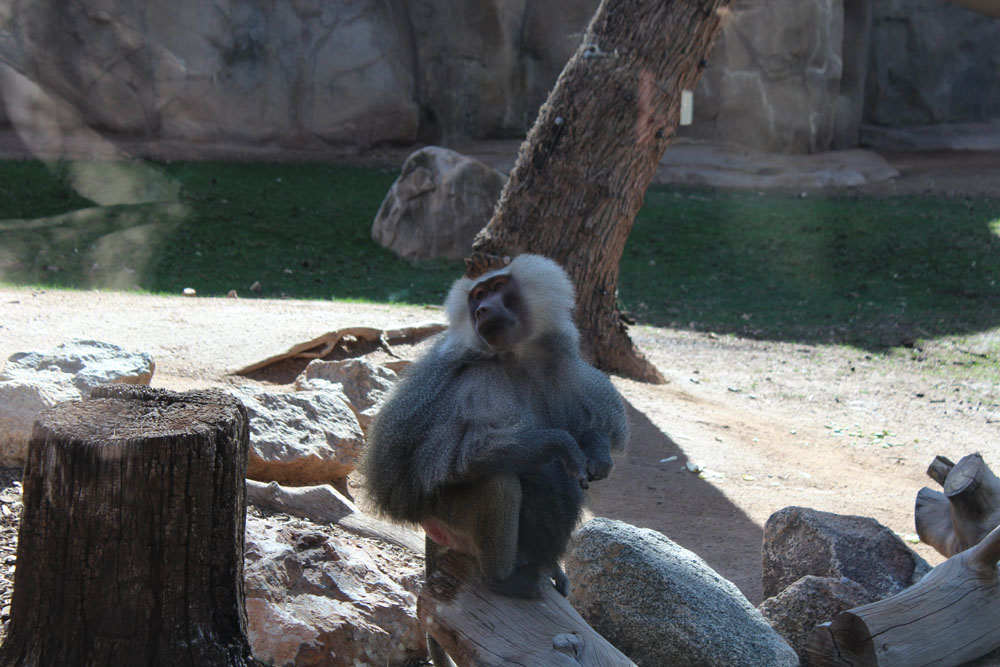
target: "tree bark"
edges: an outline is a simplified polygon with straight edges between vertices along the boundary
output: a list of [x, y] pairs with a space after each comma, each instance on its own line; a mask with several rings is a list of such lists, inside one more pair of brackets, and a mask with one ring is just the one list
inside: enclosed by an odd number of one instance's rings
[[470, 557], [450, 550], [438, 560], [438, 568], [423, 588], [418, 599], [417, 614], [423, 628], [443, 647], [458, 666], [495, 667], [534, 665], [574, 667], [634, 667], [634, 663], [593, 630], [554, 587], [547, 588], [539, 600], [513, 599], [490, 592], [480, 582], [477, 567]]
[[245, 517], [245, 479], [249, 442], [247, 414], [240, 402], [221, 392], [176, 393], [135, 386], [113, 385], [96, 388], [91, 399], [61, 404], [40, 414], [34, 426], [24, 476], [23, 502], [10, 627], [0, 654], [1, 665], [254, 665], [246, 632], [243, 585], [243, 556]]
[[806, 663], [814, 667], [908, 667], [915, 665], [957, 666], [976, 659], [1000, 647], [1000, 578], [998, 568], [1000, 557], [1000, 525], [977, 545], [952, 557], [936, 567], [918, 583], [898, 595], [838, 614], [833, 621], [816, 627], [811, 634], [805, 650]]
[[985, 463], [981, 455], [977, 453], [963, 457], [956, 465], [944, 457], [936, 457], [926, 473], [942, 485], [944, 493], [924, 487], [918, 493], [915, 505], [915, 524], [920, 539], [947, 557], [952, 556], [975, 545], [988, 533], [1000, 524], [1000, 480]]
[[603, 0], [590, 24], [580, 47], [565, 67], [522, 147], [491, 221], [477, 237], [466, 265], [472, 278], [522, 252], [540, 253], [556, 260], [567, 270], [577, 287], [577, 318], [586, 352], [602, 369], [646, 381], [663, 382], [664, 378], [631, 343], [616, 303], [620, 261], [625, 243], [648, 186], [679, 121], [681, 91], [694, 89], [721, 26], [721, 13], [730, 0], [671, 1], [667, 0]]

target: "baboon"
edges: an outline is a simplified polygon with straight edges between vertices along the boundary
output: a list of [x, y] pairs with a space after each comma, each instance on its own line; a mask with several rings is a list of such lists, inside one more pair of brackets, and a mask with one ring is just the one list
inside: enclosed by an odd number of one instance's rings
[[[575, 293], [567, 274], [555, 262], [537, 255], [519, 255], [504, 268], [475, 279], [461, 278], [452, 286], [445, 304], [449, 327], [426, 354], [408, 369], [371, 423], [361, 468], [370, 498], [381, 513], [396, 521], [422, 525], [425, 531], [428, 577], [442, 548], [455, 549], [478, 558], [483, 583], [494, 592], [514, 597], [538, 597], [542, 585], [553, 585], [566, 596], [569, 582], [558, 563], [580, 518], [587, 483], [608, 477], [613, 465], [610, 452], [622, 450], [629, 435], [623, 401], [607, 377], [581, 358], [578, 332], [572, 320]], [[433, 658], [439, 648], [430, 640]]]

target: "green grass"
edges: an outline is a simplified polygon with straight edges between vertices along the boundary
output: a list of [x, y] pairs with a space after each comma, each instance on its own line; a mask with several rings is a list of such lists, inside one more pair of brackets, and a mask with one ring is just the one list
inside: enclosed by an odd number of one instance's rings
[[203, 296], [220, 296], [235, 288], [240, 296], [253, 296], [248, 287], [258, 281], [262, 288], [258, 296], [415, 303], [440, 302], [449, 284], [462, 270], [462, 262], [426, 262], [415, 266], [371, 242], [370, 226], [384, 195], [396, 177], [394, 172], [313, 164], [258, 164], [182, 163], [135, 167], [158, 182], [151, 196], [130, 196], [139, 203], [94, 208], [92, 203], [75, 195], [65, 164], [48, 171], [36, 163], [0, 163], [0, 182], [5, 183], [0, 204], [0, 281], [43, 286], [113, 288], [176, 294], [190, 286]]
[[[923, 338], [988, 330], [1000, 325], [1000, 199], [966, 199], [942, 197], [808, 196], [659, 187], [649, 190], [621, 263], [620, 297], [623, 308], [641, 322], [805, 342], [844, 342], [875, 348], [910, 345]], [[12, 284], [70, 288], [112, 288], [176, 294], [191, 286], [202, 296], [223, 295], [232, 289], [250, 298], [249, 285], [260, 281], [260, 296], [440, 304], [451, 281], [463, 271], [461, 261], [410, 263], [377, 246], [370, 238], [371, 222], [396, 172], [314, 164], [177, 163], [158, 165], [143, 164], [0, 162], [0, 281]]]
[[935, 197], [809, 196], [657, 188], [650, 191], [630, 237], [621, 267], [621, 301], [640, 321], [760, 337], [819, 342], [846, 342], [871, 347], [907, 346], [922, 337], [978, 331], [1000, 326], [1000, 200]]

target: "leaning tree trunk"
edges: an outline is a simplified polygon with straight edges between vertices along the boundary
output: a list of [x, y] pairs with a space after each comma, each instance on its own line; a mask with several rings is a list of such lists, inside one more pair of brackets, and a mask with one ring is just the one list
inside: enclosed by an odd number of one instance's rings
[[577, 319], [587, 351], [598, 367], [646, 381], [663, 382], [663, 376], [639, 353], [630, 340], [617, 307], [618, 269], [626, 239], [660, 160], [679, 123], [681, 91], [694, 88], [720, 28], [720, 13], [730, 0], [671, 1], [667, 0], [603, 0], [580, 46], [563, 71], [526, 140], [490, 223], [476, 238], [467, 271], [471, 277], [502, 264], [504, 258], [526, 251], [546, 255], [563, 264], [575, 282], [578, 298]]
[[91, 399], [61, 404], [42, 413], [35, 422], [24, 473], [23, 503], [10, 627], [0, 654], [0, 665], [150, 665], [233, 666], [254, 664], [246, 634], [243, 583], [243, 555], [245, 516], [245, 478], [249, 442], [246, 410], [239, 402], [222, 392], [178, 393], [124, 385], [98, 387]]

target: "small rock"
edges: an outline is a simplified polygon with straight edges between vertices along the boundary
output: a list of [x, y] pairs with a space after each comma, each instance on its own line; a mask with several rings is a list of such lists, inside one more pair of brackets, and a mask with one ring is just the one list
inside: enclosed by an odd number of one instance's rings
[[193, 297], [197, 296], [197, 293], [195, 289], [190, 287], [188, 287], [183, 289], [183, 295], [187, 297]]
[[272, 392], [249, 386], [240, 387], [235, 393], [247, 408], [250, 420], [250, 458], [247, 473], [248, 478], [266, 482], [274, 481], [294, 485], [329, 482], [342, 478], [355, 469], [363, 444], [363, 433], [345, 395], [331, 385], [325, 390], [286, 392]]
[[875, 597], [858, 583], [846, 578], [817, 577], [809, 575], [798, 580], [779, 594], [764, 601], [759, 608], [762, 614], [782, 637], [801, 655], [813, 628], [817, 625], [832, 620], [839, 612], [876, 601]]

